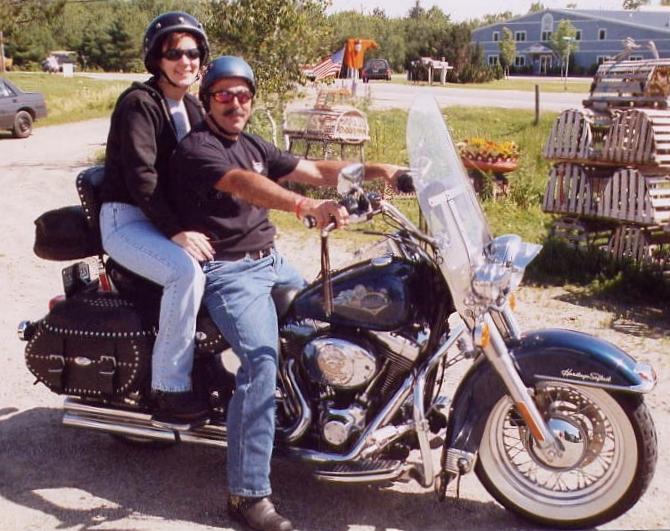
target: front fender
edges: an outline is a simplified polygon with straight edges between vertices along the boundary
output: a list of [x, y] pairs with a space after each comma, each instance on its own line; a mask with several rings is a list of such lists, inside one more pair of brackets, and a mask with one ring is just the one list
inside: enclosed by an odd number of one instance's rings
[[[546, 329], [527, 333], [519, 340], [508, 345], [523, 381], [529, 388], [544, 380], [559, 381], [629, 393], [648, 393], [655, 386], [656, 378], [654, 371], [649, 365], [639, 363], [618, 347], [601, 339], [579, 332], [556, 329]], [[482, 356], [470, 369], [461, 382], [455, 393], [451, 408], [445, 443], [447, 448], [457, 448], [473, 453], [477, 451], [490, 410], [507, 391], [501, 379], [486, 358]]]

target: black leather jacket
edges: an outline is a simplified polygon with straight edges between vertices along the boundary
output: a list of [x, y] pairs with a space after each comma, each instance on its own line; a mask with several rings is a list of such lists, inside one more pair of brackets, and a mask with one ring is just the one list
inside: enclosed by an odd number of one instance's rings
[[[118, 99], [111, 118], [111, 124], [106, 147], [105, 175], [100, 196], [101, 202], [122, 202], [138, 206], [162, 233], [169, 238], [183, 230], [164, 192], [164, 178], [168, 173], [170, 157], [177, 144], [176, 132], [166, 103], [156, 84], [157, 79], [153, 78], [144, 83], [134, 82]], [[187, 93], [184, 101], [192, 128], [203, 119], [204, 113], [198, 99]]]

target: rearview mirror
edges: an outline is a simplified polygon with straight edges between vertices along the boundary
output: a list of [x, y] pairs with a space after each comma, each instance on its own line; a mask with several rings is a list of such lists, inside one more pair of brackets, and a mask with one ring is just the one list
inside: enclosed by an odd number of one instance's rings
[[364, 165], [361, 163], [355, 163], [346, 166], [341, 170], [338, 176], [337, 189], [338, 194], [343, 195], [343, 196], [348, 194], [352, 191], [360, 188], [364, 178]]

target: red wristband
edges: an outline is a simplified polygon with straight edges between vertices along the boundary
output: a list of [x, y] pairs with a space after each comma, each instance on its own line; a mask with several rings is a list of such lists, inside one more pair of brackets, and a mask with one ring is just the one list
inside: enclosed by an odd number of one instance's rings
[[295, 214], [298, 219], [301, 219], [301, 209], [305, 202], [307, 202], [308, 198], [304, 197], [301, 198], [301, 199], [296, 202], [294, 209]]

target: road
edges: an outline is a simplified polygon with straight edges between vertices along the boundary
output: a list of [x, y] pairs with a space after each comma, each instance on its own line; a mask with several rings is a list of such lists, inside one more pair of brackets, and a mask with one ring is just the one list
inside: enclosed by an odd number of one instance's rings
[[[358, 96], [365, 96], [367, 89], [371, 91], [371, 108], [377, 110], [396, 108], [408, 109], [416, 98], [435, 97], [441, 107], [452, 106], [469, 106], [531, 109], [535, 109], [534, 92], [458, 88], [458, 85], [451, 84], [444, 86], [411, 85], [378, 81], [373, 81], [368, 84], [357, 83], [356, 92]], [[580, 107], [587, 94], [546, 92], [540, 95], [540, 110], [558, 112], [570, 108]], [[147, 76], [138, 74], [89, 73], [81, 75], [98, 79], [144, 80]], [[337, 80], [335, 86], [342, 86], [351, 87], [351, 81]], [[307, 88], [307, 93], [313, 96], [315, 89]]]

